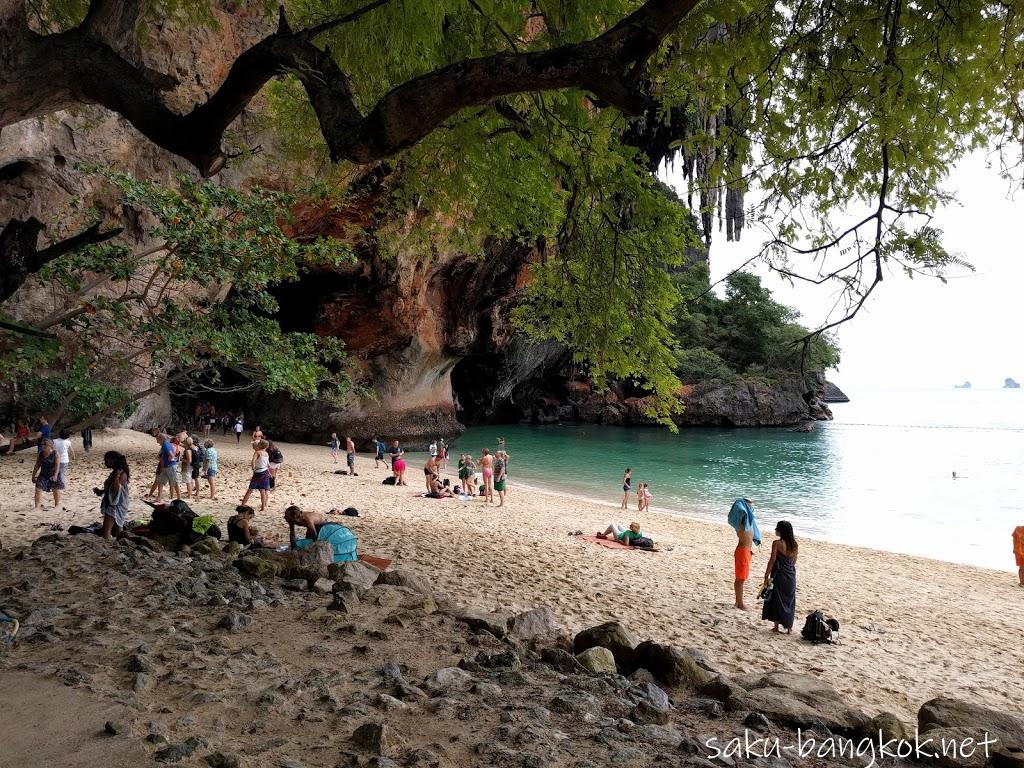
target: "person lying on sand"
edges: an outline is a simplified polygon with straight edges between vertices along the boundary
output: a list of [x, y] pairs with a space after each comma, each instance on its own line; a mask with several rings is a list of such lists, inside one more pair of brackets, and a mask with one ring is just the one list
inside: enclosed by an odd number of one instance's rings
[[[644, 535], [638, 522], [632, 521], [627, 529], [614, 522], [611, 523], [606, 530], [597, 534], [597, 536], [621, 543], [627, 546], [638, 546], [645, 549], [654, 549], [658, 546]], [[642, 546], [649, 542], [650, 546]]]
[[240, 505], [236, 507], [236, 514], [228, 519], [227, 524], [228, 541], [238, 543], [244, 547], [263, 547], [264, 543], [256, 526], [252, 525], [256, 513], [252, 507]]

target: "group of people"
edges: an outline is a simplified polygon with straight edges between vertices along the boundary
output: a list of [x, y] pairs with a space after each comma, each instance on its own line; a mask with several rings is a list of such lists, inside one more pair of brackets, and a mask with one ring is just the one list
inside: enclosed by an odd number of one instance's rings
[[[653, 497], [651, 492], [649, 483], [643, 481], [637, 488], [637, 508], [639, 512], [649, 511], [650, 503]], [[624, 510], [628, 509], [630, 493], [632, 492], [632, 469], [628, 466], [624, 472], [622, 483], [623, 498], [621, 504], [621, 509]]]
[[[772, 544], [759, 596], [763, 600], [762, 619], [773, 622], [772, 632], [779, 632], [781, 628], [791, 634], [795, 617], [796, 595], [796, 563], [799, 551], [792, 524], [784, 520], [777, 523], [775, 530], [776, 539]], [[749, 579], [753, 556], [753, 547], [761, 545], [761, 537], [752, 504], [749, 499], [737, 499], [730, 510], [728, 521], [737, 533], [738, 541], [734, 553], [735, 578], [734, 583], [735, 607], [740, 610], [746, 610], [744, 599], [745, 582]]]

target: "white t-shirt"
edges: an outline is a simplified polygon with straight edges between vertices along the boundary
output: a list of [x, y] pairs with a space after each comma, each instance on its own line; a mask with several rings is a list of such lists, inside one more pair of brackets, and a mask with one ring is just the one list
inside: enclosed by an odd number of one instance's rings
[[70, 463], [69, 449], [72, 441], [58, 438], [53, 441], [55, 450], [62, 465], [66, 465]]
[[268, 471], [270, 463], [268, 453], [265, 451], [258, 451], [257, 454], [254, 468], [254, 472], [258, 473]]
[[244, 428], [242, 422], [238, 421], [234, 424], [234, 430], [237, 434], [243, 432]]
[[429, 447], [429, 454], [433, 457], [437, 456], [438, 450], [436, 443], [431, 443]]

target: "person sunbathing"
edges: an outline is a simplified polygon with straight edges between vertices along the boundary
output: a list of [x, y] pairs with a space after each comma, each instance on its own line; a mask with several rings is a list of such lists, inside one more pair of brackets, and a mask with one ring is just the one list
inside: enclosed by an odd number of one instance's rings
[[632, 521], [627, 529], [615, 523], [611, 523], [605, 531], [597, 534], [613, 541], [617, 541], [628, 546], [632, 546], [635, 539], [646, 538], [641, 530], [640, 524], [636, 521]]
[[319, 529], [331, 522], [324, 513], [303, 510], [297, 506], [293, 505], [286, 508], [284, 512], [284, 518], [289, 526], [289, 534], [290, 544], [294, 550], [297, 539], [296, 534], [296, 527], [305, 527], [305, 538], [316, 541]]

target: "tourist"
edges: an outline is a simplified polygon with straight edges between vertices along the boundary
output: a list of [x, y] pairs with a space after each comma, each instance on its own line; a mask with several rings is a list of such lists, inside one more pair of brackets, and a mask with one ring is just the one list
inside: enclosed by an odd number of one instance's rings
[[204, 439], [209, 438], [211, 431], [215, 426], [217, 421], [215, 406], [211, 405], [208, 408], [206, 415], [203, 420], [203, 435]]
[[275, 445], [273, 441], [268, 441], [268, 446], [267, 450], [269, 461], [269, 470], [270, 478], [269, 483], [271, 491], [276, 488], [276, 479], [280, 469], [283, 464], [283, 454], [279, 448]]
[[252, 507], [241, 505], [236, 508], [236, 514], [229, 518], [227, 522], [227, 533], [228, 541], [240, 544], [244, 548], [252, 546], [261, 547], [263, 543], [259, 536], [259, 530], [252, 525], [255, 513]]
[[458, 476], [463, 492], [467, 495], [472, 495], [472, 477], [473, 473], [471, 468], [473, 464], [471, 457], [464, 453], [459, 456], [458, 467]]
[[336, 464], [338, 460], [338, 455], [340, 447], [340, 442], [336, 432], [332, 432], [330, 442], [329, 444], [333, 461]]
[[782, 625], [786, 630], [787, 634], [791, 634], [795, 613], [796, 587], [796, 562], [798, 554], [798, 545], [795, 539], [792, 525], [787, 521], [780, 521], [775, 528], [775, 533], [778, 538], [772, 544], [771, 554], [765, 571], [765, 581], [771, 580], [772, 588], [770, 595], [765, 601], [762, 612], [762, 619], [773, 622], [772, 631], [777, 633]]
[[226, 436], [231, 425], [231, 419], [229, 413], [224, 413], [221, 418], [222, 436]]
[[427, 491], [431, 492], [433, 483], [439, 478], [439, 460], [436, 454], [430, 455], [424, 467], [425, 480]]
[[192, 447], [192, 461], [190, 474], [187, 484], [190, 484], [190, 491], [194, 493], [194, 497], [198, 500], [200, 495], [199, 484], [200, 478], [205, 476], [205, 467], [207, 459], [205, 447], [197, 436], [193, 435], [190, 439]]
[[735, 580], [734, 578], [735, 608], [742, 610], [746, 610], [743, 598], [745, 583], [748, 578], [752, 557], [752, 548], [754, 544], [760, 547], [761, 539], [752, 504], [749, 499], [736, 499], [730, 510], [728, 518], [729, 523], [737, 533], [738, 541], [734, 554]]
[[267, 438], [262, 430], [260, 425], [256, 425], [252, 432], [251, 438], [253, 442], [258, 442]]
[[50, 439], [51, 431], [51, 427], [46, 416], [44, 415], [39, 418], [37, 446], [37, 453], [41, 452], [43, 442]]
[[104, 466], [112, 471], [101, 488], [94, 488], [94, 492], [101, 497], [100, 511], [103, 517], [100, 535], [107, 541], [122, 531], [127, 521], [129, 509], [129, 490], [130, 470], [125, 455], [115, 451], [107, 451], [104, 455]]
[[218, 472], [218, 455], [214, 444], [212, 440], [206, 440], [205, 445], [206, 459], [204, 471], [204, 475], [208, 482], [211, 500], [216, 500], [215, 479]]
[[493, 486], [498, 495], [499, 499], [498, 507], [503, 507], [506, 493], [507, 471], [507, 461], [505, 452], [499, 449], [495, 454], [494, 469], [494, 481]]
[[640, 524], [635, 521], [630, 523], [628, 528], [622, 526], [616, 523], [612, 522], [605, 531], [598, 533], [598, 536], [630, 546], [634, 540], [644, 537]]
[[379, 467], [380, 462], [384, 462], [386, 467], [385, 455], [386, 449], [386, 445], [376, 437], [374, 436], [373, 441], [375, 452], [375, 469]]
[[438, 446], [436, 440], [431, 440], [433, 441], [429, 444], [428, 451], [430, 458], [436, 458], [438, 454]]
[[489, 448], [484, 448], [480, 459], [479, 464], [483, 478], [484, 490], [484, 496], [488, 503], [493, 503], [493, 499], [494, 457], [490, 455]]
[[181, 478], [184, 484], [186, 498], [192, 499], [192, 478], [193, 448], [194, 444], [191, 437], [186, 436], [182, 444], [182, 450], [180, 462], [180, 466]]
[[81, 435], [83, 448], [86, 453], [90, 452], [93, 446], [93, 433], [92, 428], [87, 426], [81, 430]]
[[16, 439], [11, 449], [11, 452], [15, 451], [18, 447], [28, 445], [30, 441], [30, 431], [28, 425], [25, 421], [19, 421], [16, 430]]
[[152, 434], [159, 444], [160, 448], [156, 478], [149, 494], [151, 496], [156, 492], [156, 502], [161, 500], [164, 484], [169, 486], [169, 496], [180, 500], [180, 492], [177, 475], [178, 452], [173, 439], [168, 435], [157, 430], [153, 430]]
[[452, 498], [454, 494], [450, 487], [450, 483], [447, 478], [442, 483], [436, 474], [428, 477], [428, 491], [426, 496], [430, 498]]
[[395, 485], [403, 486], [408, 484], [405, 481], [406, 463], [404, 459], [404, 450], [401, 448], [398, 440], [394, 440], [389, 450], [392, 461], [392, 469], [395, 480]]
[[624, 473], [622, 488], [624, 494], [621, 506], [621, 510], [626, 510], [628, 506], [630, 492], [631, 490], [631, 476], [632, 472], [631, 468], [627, 467]]
[[1015, 561], [1018, 568], [1019, 585], [1024, 588], [1024, 525], [1015, 528], [1012, 535], [1013, 549], [1015, 557]]
[[236, 437], [236, 444], [240, 444], [240, 440], [241, 436], [244, 431], [244, 423], [241, 417], [238, 417], [234, 424], [234, 430]]
[[258, 491], [261, 499], [261, 512], [266, 511], [267, 507], [270, 473], [269, 475], [269, 457], [267, 453], [268, 443], [264, 440], [260, 440], [253, 445], [254, 452], [250, 463], [252, 471], [252, 476], [247, 490], [241, 500], [240, 505], [245, 506], [254, 490]]
[[441, 471], [446, 471], [448, 466], [449, 451], [449, 447], [446, 441], [442, 438], [439, 443], [438, 456], [440, 463], [440, 467]]
[[355, 447], [354, 442], [351, 436], [346, 436], [345, 440], [346, 448], [346, 455], [347, 473], [351, 476], [358, 476], [355, 470]]
[[326, 525], [331, 524], [326, 515], [318, 512], [304, 511], [297, 506], [291, 505], [284, 510], [284, 518], [289, 526], [289, 538], [291, 546], [294, 550], [297, 538], [295, 530], [297, 526], [306, 528], [306, 538], [314, 541], [318, 538], [319, 529]]
[[57, 453], [60, 464], [60, 479], [62, 486], [66, 486], [66, 482], [68, 477], [68, 472], [72, 460], [77, 460], [70, 437], [70, 432], [67, 430], [61, 430], [57, 439], [53, 440], [54, 448]]
[[61, 478], [59, 457], [54, 447], [53, 441], [45, 438], [40, 446], [32, 474], [32, 480], [35, 486], [34, 504], [37, 509], [41, 508], [41, 497], [43, 492], [52, 492], [54, 501], [54, 508], [57, 508], [60, 502], [60, 492], [65, 487]]

